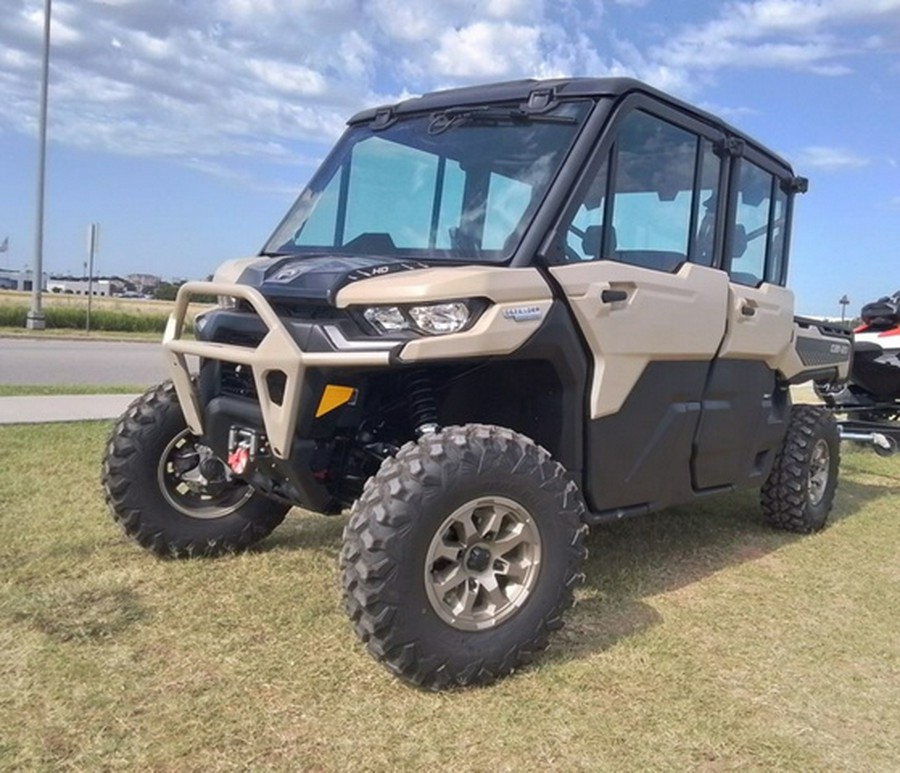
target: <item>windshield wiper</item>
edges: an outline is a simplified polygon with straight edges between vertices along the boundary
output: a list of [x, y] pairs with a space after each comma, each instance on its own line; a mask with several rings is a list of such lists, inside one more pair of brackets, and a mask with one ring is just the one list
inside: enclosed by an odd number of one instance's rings
[[499, 125], [505, 123], [521, 124], [532, 123], [574, 124], [578, 121], [574, 117], [527, 112], [518, 108], [478, 107], [480, 108], [453, 108], [434, 114], [428, 128], [428, 134], [436, 135], [455, 127], [466, 125]]

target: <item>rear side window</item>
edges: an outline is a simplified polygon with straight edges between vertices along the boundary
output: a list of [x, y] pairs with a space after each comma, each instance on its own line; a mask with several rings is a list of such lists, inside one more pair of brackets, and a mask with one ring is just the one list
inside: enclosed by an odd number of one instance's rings
[[730, 278], [735, 283], [755, 287], [764, 281], [783, 285], [786, 262], [786, 221], [788, 198], [777, 177], [746, 159], [740, 159], [736, 165], [737, 182], [730, 242]]
[[787, 194], [780, 185], [776, 185], [773, 201], [773, 211], [771, 217], [771, 223], [769, 251], [766, 273], [766, 281], [777, 284], [784, 284], [786, 280], [786, 269], [787, 265], [786, 254], [787, 243], [786, 234], [786, 229], [788, 198]]

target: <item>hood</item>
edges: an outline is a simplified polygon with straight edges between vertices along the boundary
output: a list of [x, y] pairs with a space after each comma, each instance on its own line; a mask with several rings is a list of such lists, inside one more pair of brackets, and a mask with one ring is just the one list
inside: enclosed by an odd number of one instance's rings
[[248, 266], [237, 279], [238, 283], [257, 287], [265, 297], [285, 299], [298, 299], [333, 302], [338, 290], [353, 282], [396, 272], [428, 268], [428, 264], [422, 262], [382, 257], [348, 256], [291, 256], [268, 261], [258, 261]]

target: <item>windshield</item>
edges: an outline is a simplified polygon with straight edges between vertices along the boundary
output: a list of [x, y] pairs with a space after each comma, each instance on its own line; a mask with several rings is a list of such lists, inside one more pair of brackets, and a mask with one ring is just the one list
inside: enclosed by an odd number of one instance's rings
[[493, 262], [509, 258], [573, 142], [592, 102], [582, 100], [564, 103], [547, 113], [529, 114], [513, 106], [461, 109], [402, 118], [382, 128], [359, 125], [350, 128], [293, 206], [264, 249], [264, 254], [338, 254]]

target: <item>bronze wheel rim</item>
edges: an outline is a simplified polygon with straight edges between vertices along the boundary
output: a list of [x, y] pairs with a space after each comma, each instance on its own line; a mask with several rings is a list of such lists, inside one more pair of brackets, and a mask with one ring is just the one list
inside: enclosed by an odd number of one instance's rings
[[821, 503], [825, 496], [830, 476], [830, 465], [831, 455], [827, 442], [823, 439], [819, 439], [813, 447], [810, 457], [808, 487], [810, 505], [816, 506]]
[[504, 497], [487, 496], [471, 500], [455, 510], [438, 528], [428, 548], [425, 564], [425, 585], [428, 599], [434, 611], [443, 621], [460, 630], [475, 631], [493, 627], [509, 619], [520, 610], [536, 587], [541, 563], [541, 534], [532, 516], [521, 504]]

